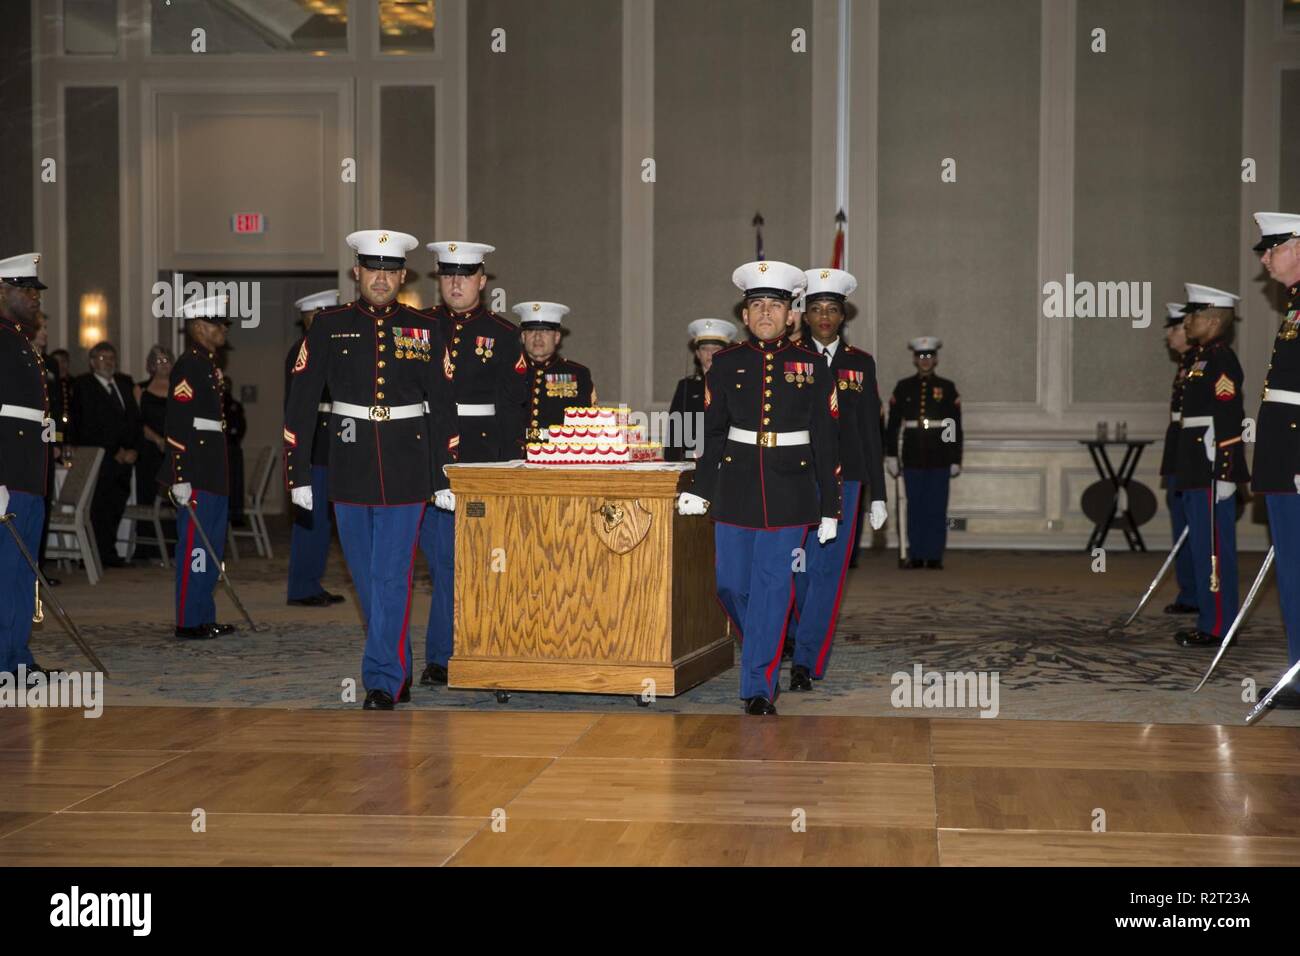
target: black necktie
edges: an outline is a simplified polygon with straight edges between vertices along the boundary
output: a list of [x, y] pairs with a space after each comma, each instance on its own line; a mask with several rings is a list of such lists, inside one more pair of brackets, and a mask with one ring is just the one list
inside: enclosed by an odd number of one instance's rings
[[110, 379], [109, 384], [109, 391], [113, 396], [121, 411], [125, 411], [124, 401], [118, 389], [114, 380]]

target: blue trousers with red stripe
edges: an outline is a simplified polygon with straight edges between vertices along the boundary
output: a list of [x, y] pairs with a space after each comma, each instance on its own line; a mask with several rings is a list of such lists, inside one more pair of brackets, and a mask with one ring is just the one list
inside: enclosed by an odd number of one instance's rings
[[455, 513], [431, 506], [426, 512], [420, 531], [420, 548], [427, 560], [432, 578], [433, 592], [429, 619], [426, 634], [425, 662], [446, 667], [453, 652], [454, 604]]
[[[1183, 495], [1189, 534], [1187, 545], [1192, 551], [1197, 604], [1199, 611], [1197, 626], [1200, 631], [1220, 637], [1227, 632], [1239, 608], [1235, 502], [1232, 497], [1214, 505], [1212, 488], [1186, 489]], [[1218, 556], [1219, 591], [1211, 592], [1211, 555]], [[1214, 535], [1211, 529], [1211, 510], [1214, 516]]]
[[794, 567], [797, 549], [802, 546], [809, 529], [803, 526], [774, 529], [754, 529], [715, 522], [715, 570], [718, 599], [742, 638], [740, 696], [743, 700], [758, 696], [776, 700], [781, 657], [787, 624], [794, 598]]
[[[196, 489], [192, 494], [193, 514], [189, 507], [178, 508], [177, 543], [175, 559], [176, 599], [176, 618], [178, 627], [195, 627], [216, 622], [214, 591], [218, 583], [227, 535], [228, 497]], [[196, 529], [193, 518], [196, 512], [199, 524], [216, 551], [215, 555], [208, 553], [202, 537]]]
[[[35, 601], [35, 574], [8, 530], [0, 529], [0, 671], [16, 674], [20, 664], [29, 668], [35, 663], [29, 647]], [[38, 554], [45, 513], [45, 499], [40, 496], [11, 490], [8, 511], [13, 514], [12, 525], [34, 560]]]
[[1270, 494], [1266, 496], [1271, 534], [1275, 552], [1274, 570], [1288, 645], [1289, 664], [1300, 662], [1300, 494]]
[[335, 517], [343, 550], [368, 627], [361, 669], [365, 689], [386, 691], [396, 699], [411, 673], [409, 626], [414, 560], [421, 521], [425, 508], [423, 503], [383, 507], [335, 503]]
[[[1178, 587], [1177, 603], [1196, 607], [1197, 597], [1193, 564], [1192, 550], [1186, 542], [1175, 558], [1175, 571]], [[1171, 521], [1172, 541], [1176, 543], [1187, 523], [1183, 494], [1178, 488], [1176, 479], [1173, 475], [1166, 477], [1166, 502]]]
[[313, 494], [313, 507], [310, 513], [294, 507], [288, 578], [288, 600], [299, 600], [317, 596], [324, 591], [321, 579], [326, 568], [331, 540], [331, 520], [328, 493], [328, 469], [324, 466], [312, 466], [311, 471], [311, 486]]
[[909, 557], [913, 560], [941, 561], [946, 548], [947, 516], [950, 482], [950, 469], [946, 466], [937, 468], [903, 468], [903, 476], [907, 498], [907, 525]]
[[821, 679], [824, 675], [831, 651], [845, 577], [856, 540], [861, 482], [845, 480], [843, 484], [843, 521], [836, 538], [823, 545], [811, 533], [806, 542], [806, 569], [795, 576], [798, 616], [793, 663], [807, 668], [815, 679]]

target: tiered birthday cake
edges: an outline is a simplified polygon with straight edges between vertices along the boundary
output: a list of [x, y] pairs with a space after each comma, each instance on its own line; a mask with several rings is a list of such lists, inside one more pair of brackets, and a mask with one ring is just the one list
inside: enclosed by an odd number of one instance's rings
[[547, 427], [544, 441], [529, 443], [526, 450], [528, 462], [547, 464], [617, 464], [662, 460], [662, 447], [660, 443], [645, 441], [644, 429], [639, 426], [629, 426], [627, 407], [566, 407], [564, 425]]

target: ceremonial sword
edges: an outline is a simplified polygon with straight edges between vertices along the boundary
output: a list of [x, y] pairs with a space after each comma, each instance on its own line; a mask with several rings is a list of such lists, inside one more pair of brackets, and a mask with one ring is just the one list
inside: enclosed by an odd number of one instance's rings
[[1178, 539], [1134, 611], [1130, 615], [1121, 626], [1121, 629], [1129, 626], [1141, 612], [1165, 576], [1179, 551], [1184, 544], [1189, 534], [1189, 529], [1185, 526]]
[[1245, 723], [1250, 724], [1264, 712], [1274, 697], [1292, 681], [1300, 670], [1300, 660], [1291, 666], [1271, 689], [1267, 695], [1255, 705], [1245, 718]]
[[189, 511], [191, 520], [197, 530], [208, 553], [218, 564], [219, 579], [224, 585], [228, 594], [248, 624], [250, 629], [256, 633], [259, 629], [240, 600], [232, 583], [226, 574], [223, 561], [217, 559], [217, 554], [198, 517], [193, 498], [189, 498], [185, 504], [185, 508]]
[[37, 562], [33, 558], [12, 522], [15, 516], [11, 514], [0, 514], [0, 523], [7, 527], [22, 555], [35, 574], [38, 581], [45, 586], [47, 599], [54, 608], [61, 623], [74, 642], [97, 670], [108, 677], [108, 672], [98, 657], [81, 635], [75, 624], [52, 591], [49, 582], [42, 573]]
[[1236, 632], [1244, 620], [1256, 597], [1274, 561], [1275, 549], [1271, 546], [1246, 598], [1227, 633], [1223, 639], [1216, 655], [1204, 676], [1192, 693], [1198, 692], [1208, 680], [1223, 657]]

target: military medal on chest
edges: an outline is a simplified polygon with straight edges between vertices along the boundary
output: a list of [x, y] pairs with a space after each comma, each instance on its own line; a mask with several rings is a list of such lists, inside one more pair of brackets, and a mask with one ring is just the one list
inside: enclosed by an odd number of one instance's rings
[[475, 354], [483, 357], [484, 360], [492, 357], [493, 353], [494, 338], [479, 336], [476, 340]]
[[800, 386], [813, 383], [814, 364], [810, 362], [785, 362], [785, 380], [789, 383], [793, 382]]
[[430, 338], [428, 329], [392, 327], [392, 333], [394, 338], [395, 358], [430, 361], [432, 344]]
[[1294, 341], [1300, 334], [1300, 310], [1296, 310], [1288, 313], [1279, 330], [1278, 339], [1285, 341]]
[[840, 390], [852, 389], [859, 392], [863, 390], [864, 372], [850, 369], [839, 369], [839, 377], [838, 386]]

